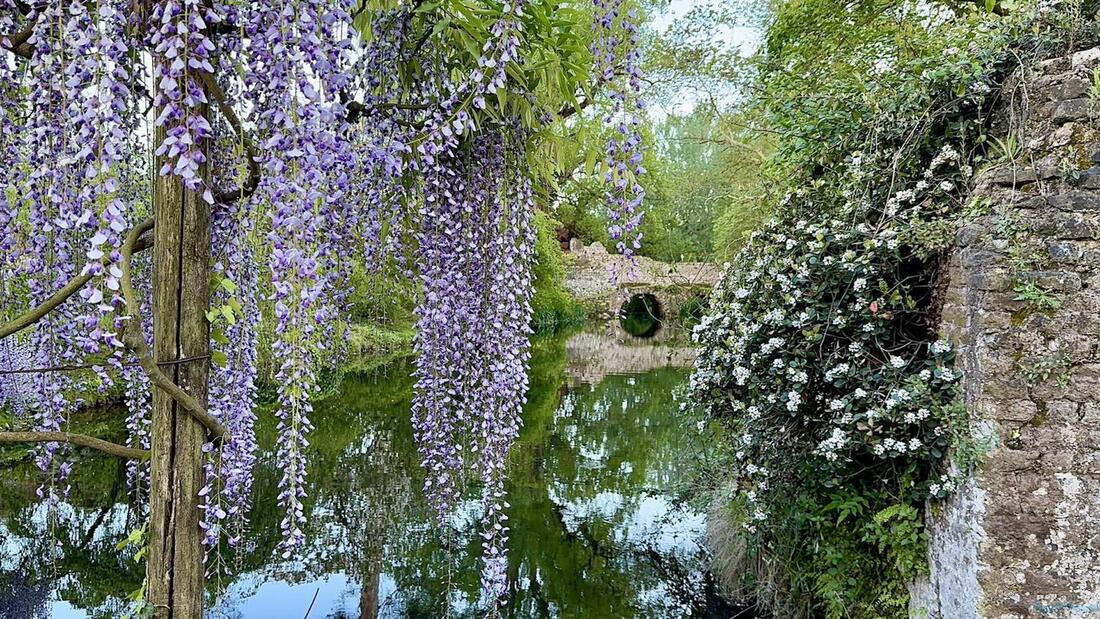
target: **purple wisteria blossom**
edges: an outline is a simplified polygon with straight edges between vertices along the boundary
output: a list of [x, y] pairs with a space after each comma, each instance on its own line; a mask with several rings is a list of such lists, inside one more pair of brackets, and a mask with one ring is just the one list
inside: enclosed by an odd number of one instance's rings
[[[619, 252], [631, 257], [641, 246], [642, 235], [640, 228], [644, 212], [641, 207], [646, 193], [638, 179], [644, 174], [642, 137], [640, 132], [641, 118], [647, 104], [641, 97], [642, 75], [636, 10], [632, 8], [623, 13], [623, 0], [594, 0], [599, 33], [592, 45], [596, 73], [601, 81], [613, 85], [611, 96], [614, 106], [605, 119], [605, 124], [614, 130], [607, 144], [606, 171], [604, 177], [610, 213], [609, 234]], [[620, 57], [622, 62], [621, 72], [626, 75], [624, 80], [619, 75], [615, 63]], [[625, 34], [625, 39], [620, 38], [619, 31]]]

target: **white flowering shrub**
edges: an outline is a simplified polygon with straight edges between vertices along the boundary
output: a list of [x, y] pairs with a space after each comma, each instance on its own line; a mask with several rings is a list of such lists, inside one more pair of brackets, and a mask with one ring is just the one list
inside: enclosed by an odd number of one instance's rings
[[[877, 199], [873, 185], [858, 199], [851, 193], [831, 203], [827, 192], [809, 190], [792, 193], [783, 206], [794, 218], [781, 219], [756, 232], [712, 293], [711, 309], [692, 334], [701, 349], [690, 386], [710, 417], [723, 421], [733, 455], [735, 487], [730, 510], [751, 545], [767, 549], [824, 535], [815, 519], [837, 519], [836, 509], [849, 510], [851, 539], [839, 535], [848, 556], [876, 557], [878, 543], [895, 544], [893, 538], [865, 540], [877, 527], [875, 516], [892, 507], [894, 519], [904, 517], [906, 537], [880, 555], [903, 553], [908, 577], [920, 570], [923, 550], [919, 519], [924, 501], [948, 496], [961, 480], [949, 471], [948, 455], [958, 438], [969, 434], [960, 408], [959, 373], [954, 367], [955, 350], [935, 337], [931, 303], [935, 261], [923, 247], [914, 246], [911, 231], [953, 210], [969, 171], [956, 146], [946, 144], [927, 159], [922, 171], [901, 189]], [[858, 153], [848, 158], [844, 182], [854, 188], [872, 164], [871, 156]]]
[[735, 460], [741, 464], [738, 487], [746, 509], [755, 517], [743, 524], [750, 532], [767, 523], [769, 486], [793, 481], [774, 478], [800, 474], [809, 467], [814, 474], [806, 481], [828, 488], [840, 486], [855, 474], [905, 479], [903, 491], [914, 500], [944, 496], [953, 486], [942, 481], [944, 456], [957, 429], [958, 372], [953, 368], [954, 352], [946, 342], [930, 341], [927, 315], [928, 275], [899, 268], [912, 258], [912, 249], [899, 244], [899, 226], [889, 220], [875, 227], [832, 220], [822, 223], [775, 224], [753, 236], [738, 265], [730, 267], [712, 297], [712, 310], [694, 330], [701, 350], [691, 385], [713, 416], [726, 420], [735, 444]]

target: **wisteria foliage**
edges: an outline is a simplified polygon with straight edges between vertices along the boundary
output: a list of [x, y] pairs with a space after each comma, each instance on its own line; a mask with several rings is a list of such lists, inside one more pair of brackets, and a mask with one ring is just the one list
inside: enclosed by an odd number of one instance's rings
[[[427, 477], [425, 492], [444, 524], [469, 477], [480, 481], [485, 505], [484, 601], [491, 605], [506, 591], [504, 461], [518, 431], [527, 386], [534, 200], [526, 149], [530, 129], [521, 119], [479, 114], [509, 82], [508, 67], [522, 62], [526, 2], [513, 0], [501, 4], [475, 69], [461, 76], [438, 54], [425, 53], [412, 84], [398, 69], [424, 42], [409, 40], [415, 6], [376, 10], [365, 38], [352, 22], [363, 9], [355, 0], [239, 1], [162, 0], [134, 12], [131, 0], [24, 3], [0, 0], [0, 318], [7, 320], [41, 303], [77, 275], [92, 275], [78, 295], [23, 332], [0, 341], [0, 372], [80, 363], [93, 365], [100, 388], [122, 379], [130, 412], [128, 445], [149, 447], [151, 385], [120, 337], [123, 329], [141, 329], [151, 347], [150, 264], [134, 264], [142, 307], [128, 312], [120, 289], [122, 245], [130, 226], [150, 215], [150, 174], [173, 177], [212, 205], [214, 273], [210, 319], [214, 338], [208, 411], [228, 428], [228, 440], [207, 445], [207, 482], [201, 493], [207, 545], [241, 542], [257, 454], [254, 427], [260, 316], [268, 312], [274, 323], [273, 358], [277, 360], [280, 502], [284, 509], [282, 552], [289, 557], [303, 542], [306, 458], [318, 367], [339, 355], [349, 264], [395, 260], [421, 282], [413, 423]], [[608, 145], [608, 191], [621, 252], [637, 248], [641, 199], [640, 79], [636, 16], [619, 0], [595, 0], [598, 36], [592, 46], [599, 83], [613, 85], [615, 136]], [[79, 379], [61, 371], [0, 375], [0, 401], [41, 430], [61, 430], [78, 402]], [[37, 454], [51, 501], [63, 495], [68, 468], [61, 444], [47, 444]], [[128, 479], [139, 490], [148, 472], [131, 463]]]

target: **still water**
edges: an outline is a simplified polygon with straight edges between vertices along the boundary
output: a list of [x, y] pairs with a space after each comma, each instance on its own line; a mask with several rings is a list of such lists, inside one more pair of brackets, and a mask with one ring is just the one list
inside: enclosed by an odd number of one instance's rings
[[[728, 617], [732, 613], [716, 599], [701, 550], [704, 516], [681, 498], [700, 448], [693, 422], [679, 411], [678, 390], [685, 380], [691, 351], [667, 343], [624, 342], [595, 330], [535, 342], [530, 395], [521, 436], [508, 462], [510, 592], [505, 617], [622, 618]], [[276, 550], [280, 513], [275, 506], [277, 472], [266, 457], [256, 480], [257, 496], [244, 552], [210, 560], [222, 574], [210, 576], [211, 589], [220, 591], [207, 616], [213, 619], [437, 618], [477, 616], [480, 491], [472, 487], [445, 537], [436, 529], [420, 491], [422, 481], [408, 415], [412, 386], [407, 359], [374, 370], [344, 377], [337, 391], [316, 406], [309, 464], [307, 547], [297, 560], [281, 560]], [[69, 499], [50, 519], [36, 503], [37, 474], [25, 459], [0, 467], [0, 619], [77, 619], [124, 616], [127, 594], [141, 587], [142, 565], [133, 559], [134, 547], [116, 548], [142, 520], [127, 498], [124, 468], [114, 460], [83, 455], [74, 468]], [[269, 450], [275, 439], [270, 426], [260, 438]], [[108, 415], [99, 422], [108, 426], [118, 423]]]

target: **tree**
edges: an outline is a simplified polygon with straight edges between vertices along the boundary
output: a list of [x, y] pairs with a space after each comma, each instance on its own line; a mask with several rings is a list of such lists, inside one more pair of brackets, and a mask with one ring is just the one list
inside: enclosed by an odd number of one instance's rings
[[[261, 318], [273, 324], [269, 346], [277, 366], [283, 552], [290, 555], [302, 542], [304, 460], [317, 368], [339, 356], [348, 276], [358, 261], [373, 268], [391, 260], [420, 283], [413, 422], [428, 480], [425, 490], [444, 524], [460, 484], [473, 475], [485, 484], [484, 604], [491, 607], [504, 589], [503, 459], [516, 435], [527, 379], [535, 182], [556, 172], [551, 126], [559, 119], [578, 113], [604, 88], [613, 94], [605, 192], [615, 214], [612, 232], [626, 253], [640, 218], [641, 137], [637, 130], [638, 54], [634, 12], [624, 0], [597, 0], [594, 5], [540, 2], [253, 1], [155, 0], [42, 1], [0, 0], [0, 310], [0, 402], [34, 423], [33, 431], [0, 433], [0, 442], [37, 442], [46, 500], [57, 503], [66, 492], [71, 446], [88, 447], [133, 460], [132, 477], [140, 488], [148, 460], [149, 524], [146, 599], [158, 618], [201, 618], [205, 552], [242, 539], [255, 459], [254, 401]], [[98, 388], [122, 379], [131, 405], [130, 444], [120, 445], [64, 431], [67, 415], [79, 406], [84, 385], [72, 372], [90, 368]]]

